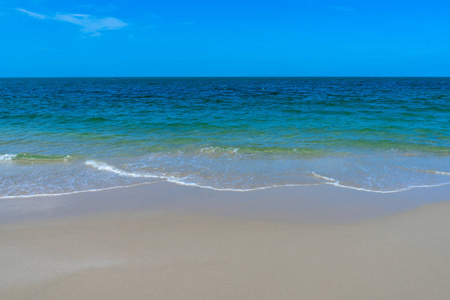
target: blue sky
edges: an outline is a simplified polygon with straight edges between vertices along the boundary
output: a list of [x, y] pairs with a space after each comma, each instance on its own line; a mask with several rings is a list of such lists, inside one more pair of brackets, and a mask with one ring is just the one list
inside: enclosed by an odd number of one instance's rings
[[0, 77], [56, 76], [450, 76], [450, 0], [407, 1], [403, 0], [358, 1], [354, 0], [261, 0], [183, 1], [179, 0], [129, 1], [91, 1], [1, 0], [0, 5]]

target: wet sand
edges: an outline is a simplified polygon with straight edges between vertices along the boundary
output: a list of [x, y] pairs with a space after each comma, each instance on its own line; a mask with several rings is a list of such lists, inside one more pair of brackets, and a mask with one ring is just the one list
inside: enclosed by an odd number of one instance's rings
[[136, 187], [54, 197], [4, 199], [0, 206], [0, 299], [315, 299], [448, 299], [450, 295], [450, 202], [446, 202], [448, 188], [424, 189], [394, 194], [372, 194], [326, 187], [306, 189], [296, 188], [273, 189], [251, 193], [232, 193], [211, 191], [165, 184]]

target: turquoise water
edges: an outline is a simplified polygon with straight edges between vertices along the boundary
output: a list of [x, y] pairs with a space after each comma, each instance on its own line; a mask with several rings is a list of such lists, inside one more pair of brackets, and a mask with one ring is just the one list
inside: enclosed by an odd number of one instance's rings
[[226, 190], [249, 190], [288, 185], [312, 185], [327, 184], [376, 192], [395, 192], [423, 186], [436, 186], [450, 183], [450, 78], [71, 78], [65, 79], [47, 78], [31, 79], [0, 79], [0, 197], [66, 193], [161, 181]]

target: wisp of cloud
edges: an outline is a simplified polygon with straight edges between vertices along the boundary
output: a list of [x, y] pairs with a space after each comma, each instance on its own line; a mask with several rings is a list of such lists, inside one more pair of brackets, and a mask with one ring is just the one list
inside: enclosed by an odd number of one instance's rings
[[48, 16], [29, 11], [21, 8], [17, 8], [16, 10], [24, 13], [34, 18], [41, 19], [50, 19], [59, 21], [68, 22], [82, 27], [81, 31], [87, 33], [88, 33], [92, 36], [100, 36], [100, 31], [109, 30], [114, 30], [119, 29], [128, 25], [128, 24], [114, 17], [98, 18], [94, 16], [85, 14], [66, 14], [58, 13], [53, 17]]

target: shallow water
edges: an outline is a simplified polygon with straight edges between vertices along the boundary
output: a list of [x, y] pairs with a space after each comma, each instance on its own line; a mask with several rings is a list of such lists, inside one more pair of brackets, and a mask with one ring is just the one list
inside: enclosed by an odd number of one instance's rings
[[31, 79], [0, 79], [0, 197], [64, 193], [129, 185], [160, 180], [224, 190], [249, 190], [288, 185], [314, 185], [327, 184], [376, 192], [395, 192], [421, 186], [436, 186], [450, 183], [450, 78], [69, 78], [65, 79], [47, 78]]

